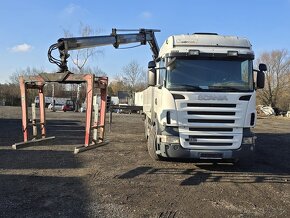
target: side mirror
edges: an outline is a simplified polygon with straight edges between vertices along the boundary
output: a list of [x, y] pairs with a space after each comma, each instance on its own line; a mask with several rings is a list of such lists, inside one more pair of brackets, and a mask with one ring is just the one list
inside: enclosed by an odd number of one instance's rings
[[261, 89], [264, 88], [265, 80], [265, 75], [263, 71], [257, 71], [257, 76], [256, 85], [257, 89]]
[[267, 67], [266, 64], [261, 64], [263, 63], [259, 64], [259, 70], [262, 71], [267, 71]]
[[155, 86], [156, 84], [156, 69], [154, 68], [150, 69], [148, 71], [148, 86]]
[[151, 61], [149, 62], [148, 63], [148, 69], [151, 69], [156, 67], [156, 65], [155, 61]]

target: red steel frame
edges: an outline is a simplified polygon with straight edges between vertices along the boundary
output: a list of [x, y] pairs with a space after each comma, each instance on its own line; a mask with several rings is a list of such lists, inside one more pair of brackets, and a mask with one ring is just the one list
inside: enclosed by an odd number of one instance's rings
[[[105, 124], [106, 106], [106, 102], [108, 79], [107, 77], [96, 77], [92, 74], [72, 74], [68, 72], [64, 73], [43, 73], [36, 76], [22, 76], [19, 78], [21, 95], [22, 119], [23, 142], [17, 143], [11, 147], [15, 149], [23, 145], [41, 141], [42, 140], [51, 139], [55, 137], [46, 138], [46, 131], [45, 108], [45, 103], [43, 89], [45, 84], [50, 82], [71, 83], [80, 83], [87, 82], [87, 89], [86, 94], [87, 100], [86, 115], [85, 138], [84, 146], [75, 149], [75, 153], [79, 153], [82, 149], [87, 151], [91, 146], [93, 149], [93, 144], [104, 143]], [[34, 139], [29, 141], [28, 125], [27, 98], [27, 89], [38, 89], [39, 101], [40, 117], [41, 139]], [[93, 103], [94, 92], [96, 88], [100, 88], [101, 97], [100, 114], [99, 123], [94, 123], [93, 127], [99, 129], [99, 139], [91, 140], [92, 119]]]
[[46, 125], [45, 121], [46, 123], [45, 116], [45, 102], [43, 90], [44, 85], [40, 85], [42, 86], [39, 86], [38, 90], [39, 100], [40, 116], [40, 122], [41, 134], [41, 138], [45, 138], [46, 136]]
[[21, 99], [22, 117], [22, 127], [24, 142], [27, 142], [28, 140], [28, 123], [27, 102], [26, 96], [27, 94], [27, 88], [23, 77], [20, 77], [19, 79], [20, 85]]

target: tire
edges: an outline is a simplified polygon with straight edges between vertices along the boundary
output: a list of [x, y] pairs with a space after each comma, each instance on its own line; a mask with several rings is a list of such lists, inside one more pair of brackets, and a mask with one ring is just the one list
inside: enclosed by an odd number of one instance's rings
[[148, 138], [147, 145], [148, 152], [150, 156], [152, 159], [157, 161], [162, 159], [162, 157], [161, 156], [156, 154], [157, 143], [156, 138], [156, 132], [154, 128], [154, 126], [149, 132]]
[[148, 119], [149, 118], [145, 117], [144, 124], [144, 135], [146, 140], [148, 141]]

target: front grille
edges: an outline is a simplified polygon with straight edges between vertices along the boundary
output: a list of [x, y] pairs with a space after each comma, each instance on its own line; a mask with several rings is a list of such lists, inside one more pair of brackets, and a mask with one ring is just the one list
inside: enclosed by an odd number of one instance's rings
[[190, 100], [180, 100], [175, 102], [178, 110], [178, 117], [180, 125], [179, 127], [181, 144], [184, 148], [195, 149], [213, 149], [211, 150], [220, 149], [235, 149], [239, 147], [242, 139], [242, 133], [239, 127], [243, 125], [243, 111], [245, 111], [247, 106], [246, 103], [239, 102], [231, 96], [229, 96], [228, 101], [219, 102], [215, 101], [202, 101], [195, 98], [185, 97]]
[[195, 127], [191, 127], [190, 126], [189, 131], [198, 131], [213, 132], [232, 132], [233, 130], [233, 128], [203, 128]]
[[211, 104], [207, 103], [187, 103], [187, 107], [188, 123], [217, 124], [233, 124], [235, 123], [235, 119], [236, 111], [235, 113], [236, 104], [226, 104], [222, 103], [222, 104], [215, 103]]

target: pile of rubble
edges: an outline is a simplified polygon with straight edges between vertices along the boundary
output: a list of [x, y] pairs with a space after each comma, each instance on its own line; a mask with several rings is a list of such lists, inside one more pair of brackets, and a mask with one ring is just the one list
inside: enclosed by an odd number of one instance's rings
[[290, 117], [290, 111], [280, 111], [277, 109], [270, 106], [259, 105], [258, 104], [256, 108], [257, 114], [258, 116], [262, 117], [273, 116], [277, 116]]
[[256, 109], [258, 117], [259, 116], [274, 116], [276, 115], [274, 109], [270, 106], [257, 105]]

